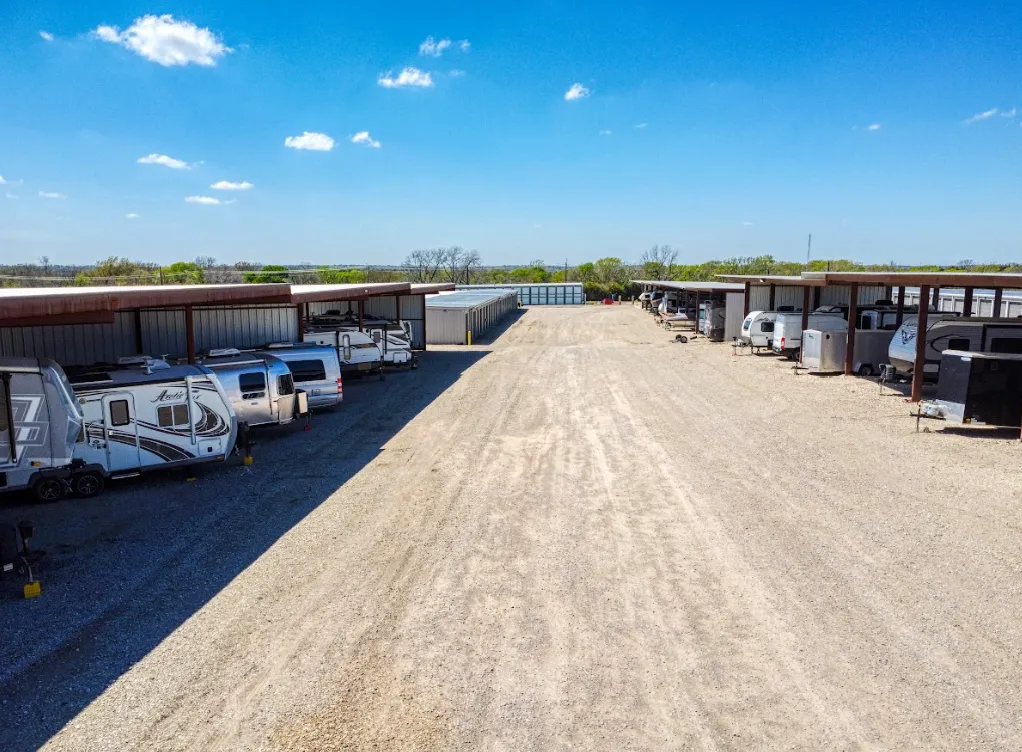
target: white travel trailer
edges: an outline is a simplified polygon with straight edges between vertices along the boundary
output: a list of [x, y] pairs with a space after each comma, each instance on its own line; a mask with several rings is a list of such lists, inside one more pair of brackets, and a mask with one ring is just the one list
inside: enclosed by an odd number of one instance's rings
[[[73, 491], [82, 496], [94, 495], [101, 490], [103, 477], [129, 477], [148, 470], [224, 460], [234, 447], [238, 425], [231, 403], [216, 377], [209, 369], [194, 365], [168, 365], [165, 361], [142, 357], [123, 359], [116, 367], [90, 367], [68, 377], [81, 410], [84, 424], [81, 440], [75, 443], [71, 484]], [[98, 487], [88, 485], [96, 479], [94, 471], [101, 471]]]
[[[930, 381], [939, 378], [941, 355], [945, 350], [952, 350], [983, 353], [1022, 353], [1022, 321], [1011, 319], [968, 317], [932, 314], [928, 317], [924, 358], [924, 380]], [[904, 319], [902, 326], [896, 331], [889, 348], [889, 360], [899, 374], [910, 375], [914, 369], [918, 323], [917, 316]]]
[[283, 361], [271, 355], [252, 351], [242, 352], [234, 348], [212, 349], [198, 360], [215, 374], [237, 416], [237, 421], [251, 427], [270, 424], [287, 424], [294, 420], [298, 413], [295, 387], [291, 371]]
[[[84, 419], [72, 389], [59, 365], [47, 359], [5, 358], [0, 361], [0, 491], [30, 489], [37, 499], [47, 501], [59, 499], [65, 494], [72, 479], [71, 469], [75, 445], [82, 431]], [[103, 475], [92, 475], [83, 487], [87, 490], [97, 483], [101, 489]]]
[[[362, 336], [367, 336], [379, 349], [383, 366], [404, 366], [417, 367], [418, 361], [412, 347], [411, 325], [407, 322], [382, 319], [364, 319], [360, 330], [358, 320], [350, 310], [343, 315], [338, 311], [329, 311], [311, 319], [304, 336], [305, 341], [318, 341], [319, 338], [311, 339], [306, 335], [335, 334], [334, 340], [342, 339], [341, 332], [357, 336], [349, 337], [350, 347], [357, 349], [366, 342]], [[368, 370], [357, 366], [365, 360], [358, 359], [365, 354], [355, 353], [355, 368], [347, 368], [348, 371]], [[319, 343], [332, 345], [337, 349], [343, 365], [343, 354], [340, 350], [345, 346], [335, 341]], [[324, 336], [323, 340], [329, 340], [330, 336]]]
[[340, 364], [342, 376], [374, 374], [383, 379], [383, 356], [381, 347], [365, 332], [352, 331], [342, 328], [323, 328], [317, 326], [303, 334], [303, 341], [333, 348]]
[[772, 344], [776, 317], [782, 313], [795, 313], [794, 308], [789, 307], [773, 311], [751, 311], [742, 322], [740, 340], [752, 348], [769, 348]]
[[726, 302], [710, 300], [700, 303], [699, 326], [700, 333], [712, 340], [718, 341], [723, 340], [726, 320]]
[[[775, 317], [773, 336], [771, 343], [771, 347], [774, 352], [793, 358], [797, 357], [801, 348], [802, 330], [802, 312], [792, 312], [790, 313], [780, 313]], [[806, 328], [822, 331], [836, 331], [842, 329], [847, 329], [847, 321], [837, 312], [814, 312], [809, 314]]]
[[327, 408], [340, 404], [343, 398], [343, 388], [341, 368], [336, 348], [312, 343], [300, 342], [298, 343], [274, 343], [266, 346], [257, 352], [270, 355], [284, 362], [291, 372], [296, 388], [301, 390], [308, 396], [308, 408], [313, 409]]

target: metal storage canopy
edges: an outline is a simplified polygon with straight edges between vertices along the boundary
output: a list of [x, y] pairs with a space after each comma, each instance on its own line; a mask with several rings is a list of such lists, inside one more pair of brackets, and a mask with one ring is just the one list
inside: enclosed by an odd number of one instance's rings
[[292, 341], [300, 337], [309, 305], [377, 305], [393, 309], [392, 319], [404, 318], [411, 323], [414, 347], [425, 348], [425, 294], [438, 286], [413, 291], [409, 283], [326, 285], [276, 284], [128, 286], [57, 288], [0, 288], [0, 356], [50, 357], [65, 365], [85, 365], [141, 353], [194, 359], [198, 350], [227, 346], [250, 347], [273, 341]]
[[432, 344], [470, 344], [472, 339], [482, 336], [518, 306], [517, 292], [513, 290], [487, 288], [483, 289], [461, 290], [442, 295], [426, 297], [427, 343]]
[[[906, 286], [919, 287], [919, 301], [932, 301], [934, 305], [939, 304], [940, 287], [960, 288], [964, 289], [962, 316], [971, 316], [975, 288], [990, 289], [994, 291], [993, 310], [1000, 312], [1003, 289], [1022, 289], [1022, 274], [953, 272], [908, 272], [804, 272], [802, 276], [808, 280], [820, 280], [826, 285], [848, 285], [856, 290], [860, 284], [884, 285], [898, 289], [898, 299], [899, 318], [904, 305]], [[911, 395], [911, 401], [917, 402], [921, 399], [924, 371], [926, 336], [917, 336]], [[919, 305], [917, 331], [926, 331], [929, 305]], [[850, 373], [850, 362], [853, 356], [854, 336], [850, 336], [844, 373]]]

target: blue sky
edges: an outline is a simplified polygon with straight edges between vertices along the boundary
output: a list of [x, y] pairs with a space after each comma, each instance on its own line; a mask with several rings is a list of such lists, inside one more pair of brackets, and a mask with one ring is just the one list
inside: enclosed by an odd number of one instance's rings
[[[670, 243], [689, 261], [768, 253], [787, 259], [804, 258], [807, 234], [813, 232], [813, 256], [910, 263], [1022, 259], [1022, 97], [1020, 93], [1022, 7], [933, 2], [826, 7], [799, 4], [559, 3], [322, 3], [278, 4], [7, 1], [0, 28], [0, 260], [89, 262], [112, 254], [165, 262], [202, 256], [269, 263], [397, 263], [413, 248], [455, 244], [478, 249], [487, 263], [576, 262], [610, 254], [634, 260], [653, 243]], [[333, 139], [330, 150], [289, 148], [284, 140], [309, 132]], [[213, 189], [221, 181], [252, 184], [245, 190]], [[314, 135], [296, 144], [328, 145]], [[576, 83], [585, 96], [565, 98]]]

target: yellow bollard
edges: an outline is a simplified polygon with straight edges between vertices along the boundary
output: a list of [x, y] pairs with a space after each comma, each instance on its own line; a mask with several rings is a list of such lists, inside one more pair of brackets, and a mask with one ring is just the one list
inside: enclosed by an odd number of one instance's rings
[[467, 345], [470, 346], [472, 345], [472, 335], [471, 331], [467, 331]]
[[253, 464], [254, 458], [250, 455], [243, 457], [243, 461], [244, 465], [249, 466]]
[[23, 587], [24, 598], [28, 599], [40, 596], [41, 592], [41, 586], [39, 581], [32, 581], [34, 582], [25, 583]]

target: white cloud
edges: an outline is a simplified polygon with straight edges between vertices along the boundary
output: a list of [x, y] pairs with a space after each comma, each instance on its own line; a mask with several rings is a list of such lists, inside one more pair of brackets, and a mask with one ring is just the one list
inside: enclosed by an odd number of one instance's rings
[[420, 70], [414, 67], [403, 68], [397, 78], [392, 78], [392, 72], [389, 71], [385, 74], [381, 74], [378, 78], [378, 84], [386, 88], [423, 87], [425, 88], [432, 87], [434, 84], [431, 74]]
[[205, 205], [220, 205], [222, 202], [218, 199], [214, 197], [202, 196], [187, 196], [184, 200], [189, 203], [193, 203]]
[[612, 135], [612, 130], [608, 129], [603, 129], [599, 131], [599, 135], [606, 136]]
[[964, 121], [964, 124], [968, 125], [980, 121], [986, 120], [995, 116], [999, 113], [999, 108], [994, 108], [976, 114]]
[[246, 181], [238, 182], [233, 182], [225, 180], [222, 180], [210, 185], [211, 188], [217, 190], [235, 190], [239, 191], [248, 190], [255, 186], [251, 183]]
[[574, 83], [564, 95], [564, 99], [567, 101], [571, 101], [581, 99], [589, 96], [590, 90], [580, 83]]
[[753, 222], [749, 221], [744, 221], [743, 220], [742, 225], [747, 227], [749, 226], [753, 226]]
[[453, 69], [448, 73], [452, 77], [461, 77], [467, 74], [465, 71], [460, 69]]
[[459, 49], [463, 52], [469, 52], [471, 48], [471, 43], [466, 38], [458, 43]]
[[52, 42], [54, 39], [54, 35], [44, 30], [39, 30], [39, 35], [42, 39], [48, 42]]
[[328, 151], [332, 150], [335, 144], [334, 139], [327, 135], [322, 133], [305, 131], [301, 136], [290, 136], [285, 139], [285, 146], [291, 148], [301, 150], [324, 151]]
[[432, 36], [428, 36], [419, 46], [419, 54], [425, 56], [440, 57], [445, 49], [449, 48], [452, 43], [450, 39], [442, 39], [436, 42]]
[[129, 213], [124, 216], [128, 219], [136, 219], [140, 216], [136, 213]]
[[0, 185], [3, 185], [8, 183], [1, 175], [0, 178]]
[[1008, 111], [1004, 111], [1000, 113], [1001, 116], [1010, 119], [1015, 117], [1017, 113], [1016, 107], [1012, 107], [1012, 109]]
[[147, 15], [139, 18], [129, 27], [122, 32], [117, 26], [101, 25], [94, 30], [93, 35], [100, 40], [121, 45], [146, 59], [164, 66], [184, 66], [192, 63], [203, 66], [215, 66], [217, 59], [234, 50], [224, 45], [219, 36], [207, 28], [201, 28], [190, 22], [175, 20], [172, 15], [166, 14], [161, 16]]
[[41, 191], [39, 193], [40, 197], [51, 199], [65, 199], [68, 197], [66, 195], [55, 192]]
[[137, 159], [137, 164], [154, 165], [159, 165], [174, 169], [191, 169], [190, 165], [184, 161], [161, 154], [152, 153], [144, 157]]
[[357, 132], [350, 140], [354, 144], [364, 144], [372, 148], [376, 148], [377, 149], [381, 147], [381, 143], [379, 141], [372, 139], [368, 131]]
[[7, 199], [16, 199], [19, 197], [16, 195], [8, 192], [8, 193], [4, 194]]
[[867, 126], [867, 130], [871, 132], [875, 132], [881, 130], [882, 126], [880, 123], [874, 123]]
[[643, 123], [639, 123], [634, 126], [637, 129], [644, 129], [648, 127], [648, 123], [644, 122]]

